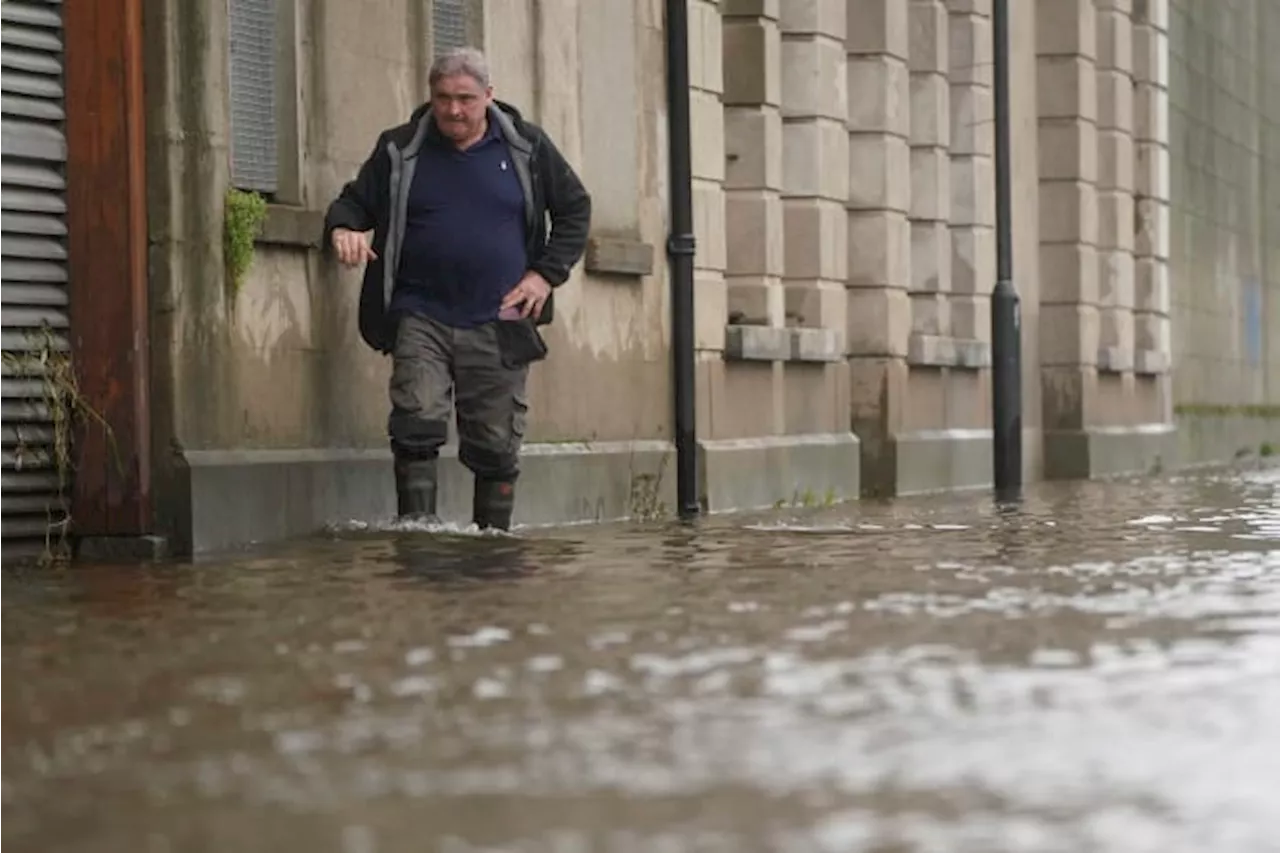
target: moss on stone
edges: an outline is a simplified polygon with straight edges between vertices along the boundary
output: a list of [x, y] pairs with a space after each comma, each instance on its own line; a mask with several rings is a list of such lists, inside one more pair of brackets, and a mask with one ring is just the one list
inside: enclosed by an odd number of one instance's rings
[[224, 226], [224, 254], [228, 286], [232, 295], [238, 294], [243, 284], [244, 277], [253, 263], [255, 240], [261, 233], [266, 217], [267, 208], [265, 199], [257, 193], [228, 188], [225, 199]]

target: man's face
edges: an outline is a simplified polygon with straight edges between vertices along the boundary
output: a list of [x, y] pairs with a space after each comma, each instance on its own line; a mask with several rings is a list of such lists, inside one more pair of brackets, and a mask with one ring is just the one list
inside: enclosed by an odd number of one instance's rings
[[458, 74], [437, 80], [432, 92], [432, 107], [437, 124], [444, 135], [456, 142], [467, 142], [479, 136], [485, 125], [486, 112], [492, 98], [492, 87], [482, 87], [476, 79], [467, 74]]

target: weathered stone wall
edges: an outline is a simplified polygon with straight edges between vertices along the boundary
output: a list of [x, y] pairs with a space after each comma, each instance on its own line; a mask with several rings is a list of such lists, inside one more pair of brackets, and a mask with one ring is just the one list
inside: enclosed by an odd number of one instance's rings
[[[992, 3], [988, 0], [852, 0], [848, 4], [850, 174], [848, 252], [849, 317], [848, 336], [853, 425], [863, 443], [864, 493], [888, 494], [980, 486], [990, 482], [990, 292], [995, 282], [995, 239]], [[1019, 212], [1013, 237], [1024, 319], [1038, 317], [1037, 259], [1035, 249], [1036, 196], [1034, 4], [1011, 4], [1011, 121], [1016, 128], [1012, 158], [1013, 191]], [[1037, 476], [1039, 373], [1024, 369], [1024, 393], [1030, 413], [1025, 419], [1027, 473]], [[1038, 341], [1034, 324], [1023, 336], [1025, 361], [1036, 362]]]
[[1191, 0], [1172, 0], [1170, 14], [1170, 133], [1172, 172], [1172, 242], [1174, 396], [1178, 419], [1182, 462], [1197, 463], [1228, 460], [1239, 454], [1258, 454], [1264, 445], [1280, 452], [1280, 4], [1277, 0], [1221, 0], [1212, 4]]
[[[860, 446], [858, 479], [863, 493], [898, 493], [982, 485], [990, 482], [989, 295], [995, 275], [991, 0], [697, 0], [691, 4], [696, 217], [698, 222], [699, 431], [708, 466], [718, 453], [740, 445], [805, 446], [819, 436], [826, 450], [814, 457], [832, 468], [831, 443], [852, 446], [851, 427]], [[1015, 5], [1013, 51], [1014, 190], [1020, 209], [1015, 231], [1024, 317], [1038, 317], [1034, 6]], [[1029, 475], [1039, 474], [1039, 372], [1024, 371]], [[1028, 363], [1038, 363], [1038, 328], [1023, 333]]]
[[849, 429], [844, 356], [843, 205], [848, 193], [845, 178], [844, 0], [692, 0], [689, 4], [695, 221], [697, 234], [698, 430], [707, 506], [711, 510], [766, 506], [809, 493], [842, 500], [858, 494], [858, 442]]
[[[197, 549], [305, 531], [327, 521], [383, 515], [393, 507], [385, 434], [388, 362], [359, 341], [355, 319], [360, 273], [341, 270], [316, 247], [322, 211], [368, 155], [380, 129], [404, 120], [425, 97], [431, 14], [428, 0], [281, 3], [281, 75], [289, 75], [278, 109], [281, 134], [296, 136], [296, 158], [281, 160], [285, 175], [250, 272], [236, 294], [224, 285], [222, 240], [223, 194], [230, 182], [226, 5], [166, 0], [148, 5], [148, 74], [155, 412], [161, 526]], [[591, 187], [596, 210], [589, 257], [557, 295], [557, 320], [546, 332], [553, 356], [531, 372], [527, 499], [517, 511], [527, 522], [631, 514], [642, 484], [642, 503], [657, 507], [671, 488], [658, 474], [669, 448], [670, 412], [666, 267], [666, 143], [661, 4], [614, 0], [538, 3], [531, 0], [489, 0], [477, 22], [491, 57], [496, 91], [548, 130]], [[446, 514], [466, 517], [470, 481], [456, 470], [446, 488]], [[572, 456], [571, 473], [548, 480]]]
[[[759, 507], [809, 494], [833, 498], [988, 485], [991, 476], [989, 294], [996, 281], [992, 0], [689, 0], [698, 431], [708, 509]], [[1025, 473], [1028, 480], [1150, 469], [1173, 461], [1174, 377], [1188, 460], [1261, 445], [1280, 398], [1278, 264], [1277, 60], [1263, 46], [1279, 33], [1274, 0], [1066, 0], [1010, 2], [1013, 253], [1022, 320]], [[154, 371], [160, 501], [199, 547], [307, 530], [322, 520], [390, 512], [385, 434], [387, 362], [358, 341], [354, 316], [359, 274], [338, 270], [314, 246], [320, 212], [367, 155], [377, 130], [402, 119], [426, 96], [431, 0], [282, 3], [295, 49], [285, 71], [297, 151], [244, 289], [233, 295], [222, 285], [221, 198], [228, 181], [227, 19], [220, 6], [166, 0], [148, 5]], [[670, 505], [670, 363], [666, 243], [669, 196], [663, 9], [661, 0], [477, 0], [476, 35], [490, 53], [497, 91], [550, 131], [594, 192], [595, 220], [589, 257], [558, 296], [550, 359], [533, 370], [528, 460], [518, 520], [555, 521], [616, 517]], [[470, 483], [455, 464], [446, 483], [447, 514], [464, 517]], [[1217, 443], [1201, 436], [1212, 414]]]
[[1041, 364], [1046, 476], [1072, 477], [1153, 469], [1173, 462], [1169, 383], [1168, 251], [1167, 0], [1077, 0], [1073, 3], [1042, 0], [1037, 4], [1038, 96], [1040, 167]]

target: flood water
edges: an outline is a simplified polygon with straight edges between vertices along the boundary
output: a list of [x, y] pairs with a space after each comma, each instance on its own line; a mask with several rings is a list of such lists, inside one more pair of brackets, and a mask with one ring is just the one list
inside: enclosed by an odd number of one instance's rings
[[522, 531], [510, 538], [351, 529], [282, 548], [182, 565], [7, 571], [3, 591], [3, 841], [6, 852], [385, 851], [661, 851], [1095, 851], [1280, 851], [1280, 470], [1036, 487], [1017, 509], [998, 510], [984, 493], [709, 519], [696, 526], [636, 525]]

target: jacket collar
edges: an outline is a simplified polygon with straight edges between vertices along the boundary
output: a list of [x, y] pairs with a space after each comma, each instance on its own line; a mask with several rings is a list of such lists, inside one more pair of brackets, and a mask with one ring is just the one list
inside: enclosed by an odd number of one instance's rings
[[[516, 118], [510, 113], [515, 111], [496, 99], [488, 108], [488, 119], [491, 130], [496, 127], [508, 145], [526, 154], [532, 154], [532, 143], [519, 132]], [[413, 118], [418, 122], [413, 138], [403, 150], [404, 157], [409, 158], [417, 156], [427, 139], [438, 139], [440, 134], [432, 114], [431, 105], [427, 103], [415, 111]]]

